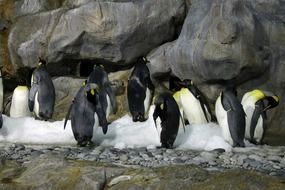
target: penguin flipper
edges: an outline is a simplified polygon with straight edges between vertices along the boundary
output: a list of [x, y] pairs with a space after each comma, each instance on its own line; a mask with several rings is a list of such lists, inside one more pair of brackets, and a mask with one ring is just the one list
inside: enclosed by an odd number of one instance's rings
[[264, 111], [263, 113], [264, 107], [264, 105], [262, 101], [257, 101], [255, 104], [255, 108], [251, 119], [250, 128], [250, 140], [254, 140], [254, 134], [257, 123], [261, 115], [263, 118], [265, 115]]
[[235, 111], [233, 110], [229, 110], [227, 114], [230, 134], [233, 140], [233, 146], [238, 146], [243, 147], [245, 146], [244, 142], [245, 128], [245, 116], [244, 112]]
[[64, 130], [65, 128], [70, 115], [73, 105], [74, 100], [73, 100], [69, 108], [65, 118], [64, 125]]
[[99, 101], [96, 105], [96, 112], [99, 120], [99, 124], [102, 128], [103, 133], [106, 134], [108, 130], [108, 124], [107, 120], [106, 115]]
[[35, 96], [38, 91], [38, 85], [36, 84], [32, 84], [31, 88], [29, 92], [28, 106], [30, 111], [32, 112], [34, 108]]
[[112, 111], [114, 115], [117, 111], [117, 103], [115, 95], [109, 83], [104, 86], [106, 91], [109, 96], [112, 107]]

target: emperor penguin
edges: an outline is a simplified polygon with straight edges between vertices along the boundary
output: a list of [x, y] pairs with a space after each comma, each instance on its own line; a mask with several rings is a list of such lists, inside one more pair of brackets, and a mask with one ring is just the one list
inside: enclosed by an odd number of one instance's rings
[[47, 70], [45, 61], [39, 58], [39, 62], [37, 67], [33, 72], [31, 80], [31, 88], [29, 94], [29, 99], [28, 103], [30, 111], [34, 113], [36, 118], [39, 119], [43, 120], [47, 120], [51, 118], [54, 110], [55, 98], [55, 91], [53, 83], [51, 78]]
[[[161, 130], [160, 135], [159, 133], [160, 137], [161, 147], [166, 148], [172, 148], [178, 132], [180, 120], [180, 113], [179, 108], [171, 93], [165, 92], [163, 92], [156, 97], [154, 102], [155, 106], [153, 117], [155, 123], [158, 131]], [[160, 120], [160, 122], [158, 122], [158, 117]]]
[[205, 96], [203, 94], [194, 84], [192, 80], [188, 79], [186, 79], [182, 81], [181, 80], [177, 78], [176, 81], [170, 80], [170, 90], [174, 90], [176, 91], [173, 95], [178, 104], [180, 108], [180, 110], [187, 119], [190, 124], [202, 124], [210, 122], [214, 120], [214, 116], [211, 112], [210, 107]]
[[103, 110], [107, 118], [109, 117], [110, 113], [111, 113], [115, 114], [117, 110], [117, 104], [115, 94], [112, 89], [111, 86], [111, 84], [109, 80], [107, 72], [105, 71], [103, 66], [101, 65], [95, 65], [87, 80], [87, 83], [94, 83], [98, 85], [100, 90], [99, 91], [99, 99]]
[[269, 109], [276, 107], [279, 103], [279, 97], [271, 92], [267, 91], [263, 91], [258, 89], [255, 89], [244, 94], [244, 95], [241, 102], [245, 111], [246, 115], [246, 123], [245, 138], [251, 142], [255, 144], [261, 144], [263, 140], [266, 131], [267, 125], [267, 118], [266, 111]]
[[140, 121], [141, 122], [145, 121], [147, 118], [148, 113], [150, 105], [151, 104], [154, 92], [154, 87], [151, 81], [148, 67], [146, 65], [148, 61], [147, 61], [145, 57], [143, 57], [138, 59], [137, 63], [136, 63], [128, 81], [127, 92], [127, 97], [129, 110], [132, 116], [132, 118], [134, 122]]
[[76, 140], [79, 146], [85, 146], [93, 143], [91, 141], [99, 125], [101, 125], [103, 133], [106, 134], [108, 129], [108, 126], [104, 110], [102, 108], [99, 98], [99, 85], [92, 83], [86, 83], [86, 81], [79, 90], [76, 95], [69, 109], [65, 119], [64, 126], [64, 130], [70, 116], [71, 120], [71, 125], [75, 140]]
[[243, 147], [245, 146], [244, 142], [245, 130], [245, 113], [241, 104], [232, 88], [226, 88], [225, 91], [221, 92], [220, 96], [217, 98], [215, 106], [215, 110], [218, 123], [221, 127], [223, 136], [226, 141], [234, 147]]
[[3, 85], [2, 73], [2, 69], [0, 69], [0, 113], [4, 112], [3, 111], [3, 100], [4, 96]]
[[11, 104], [10, 111], [10, 117], [15, 117], [13, 118], [22, 117], [28, 117], [32, 115], [32, 114], [29, 109], [28, 103], [29, 95], [29, 90], [27, 86], [23, 83], [22, 83], [16, 87], [13, 92]]

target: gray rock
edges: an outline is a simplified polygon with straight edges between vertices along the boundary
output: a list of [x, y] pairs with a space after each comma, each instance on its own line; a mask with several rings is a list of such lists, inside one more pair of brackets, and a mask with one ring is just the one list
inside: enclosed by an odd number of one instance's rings
[[58, 10], [41, 13], [24, 17], [19, 18], [17, 23], [13, 27], [9, 35], [8, 45], [12, 63], [14, 69], [17, 70], [24, 67], [36, 67], [39, 57], [44, 57], [48, 43], [48, 39], [51, 35], [56, 24], [57, 24], [58, 20], [65, 10], [59, 8]]
[[128, 160], [128, 158], [129, 160], [128, 155], [124, 154], [122, 155], [120, 155], [119, 159], [124, 162]]
[[[157, 76], [170, 71], [174, 75], [182, 79], [186, 79], [190, 77], [195, 81], [203, 82], [217, 80], [227, 80], [235, 78], [239, 81], [249, 79], [255, 76], [263, 73], [268, 64], [263, 61], [270, 51], [267, 51], [268, 43], [264, 40], [265, 35], [260, 29], [262, 26], [254, 19], [253, 11], [244, 1], [227, 1], [217, 0], [211, 1], [203, 0], [193, 2], [191, 6], [184, 24], [180, 35], [178, 39], [170, 44], [164, 45], [148, 55], [150, 61], [149, 68], [152, 76]], [[252, 57], [258, 57], [253, 62], [251, 59]], [[246, 74], [249, 70], [253, 72]], [[250, 69], [254, 66], [254, 70]]]
[[184, 1], [180, 0], [159, 0], [154, 2], [149, 0], [141, 1], [129, 1], [112, 3], [112, 1], [98, 2], [92, 2], [84, 4], [77, 8], [68, 11], [62, 16], [54, 30], [49, 43], [47, 57], [49, 62], [57, 62], [65, 58], [74, 59], [103, 59], [110, 62], [124, 62], [129, 63], [139, 56], [144, 54], [158, 45], [163, 41], [170, 40], [174, 34], [176, 24], [183, 19], [184, 13]]

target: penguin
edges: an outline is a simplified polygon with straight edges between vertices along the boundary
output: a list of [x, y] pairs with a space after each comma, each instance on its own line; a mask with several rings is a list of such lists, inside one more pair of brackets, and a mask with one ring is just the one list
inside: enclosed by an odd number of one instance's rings
[[2, 73], [2, 69], [0, 69], [0, 111], [2, 114], [3, 110], [3, 100], [4, 96], [3, 85]]
[[180, 110], [187, 119], [190, 124], [202, 124], [210, 122], [215, 120], [215, 118], [211, 112], [210, 107], [205, 96], [203, 94], [194, 84], [192, 80], [188, 79], [186, 79], [182, 81], [178, 78], [176, 77], [172, 77], [169, 82], [169, 86], [170, 90], [175, 91], [174, 95], [173, 95], [178, 104], [180, 108]]
[[[155, 106], [153, 117], [157, 129], [158, 131], [160, 127], [161, 128], [160, 137], [161, 147], [164, 148], [169, 148], [169, 149], [173, 148], [173, 144], [176, 138], [178, 132], [180, 120], [180, 113], [179, 108], [176, 102], [171, 93], [167, 92], [163, 92], [156, 97], [154, 102]], [[159, 124], [158, 119], [160, 119], [160, 123]]]
[[111, 113], [114, 114], [117, 112], [117, 104], [115, 94], [112, 89], [111, 86], [111, 84], [109, 80], [107, 72], [105, 71], [103, 66], [101, 65], [94, 65], [93, 71], [90, 74], [87, 80], [87, 83], [94, 83], [98, 85], [100, 90], [99, 93], [99, 99], [101, 103], [103, 109], [107, 118], [108, 118]]
[[246, 114], [246, 123], [245, 138], [251, 142], [251, 143], [258, 144], [262, 144], [263, 139], [266, 131], [267, 125], [267, 116], [266, 111], [269, 109], [276, 107], [279, 103], [279, 97], [271, 92], [259, 90], [260, 89], [255, 89], [244, 94], [241, 103], [243, 106], [244, 110]]
[[13, 92], [11, 104], [10, 111], [10, 117], [15, 117], [13, 118], [22, 117], [28, 117], [32, 115], [32, 114], [29, 109], [28, 103], [29, 95], [29, 90], [27, 85], [24, 84], [26, 83], [21, 82], [21, 84], [16, 87]]
[[245, 113], [242, 106], [235, 93], [234, 90], [230, 88], [226, 88], [225, 90], [221, 92], [220, 96], [217, 98], [215, 106], [215, 110], [218, 123], [220, 126], [225, 140], [234, 147], [243, 147], [245, 146], [244, 142], [245, 130]]
[[48, 72], [47, 73], [46, 63], [43, 59], [39, 59], [38, 67], [34, 70], [32, 75], [31, 82], [31, 88], [29, 94], [29, 99], [28, 103], [30, 111], [34, 113], [36, 118], [42, 120], [47, 120], [51, 118], [54, 110], [55, 98], [55, 91], [53, 83], [50, 76]]
[[145, 57], [143, 57], [138, 59], [137, 63], [136, 63], [128, 81], [127, 92], [127, 97], [129, 110], [132, 116], [133, 121], [135, 122], [139, 121], [142, 122], [146, 120], [147, 118], [148, 113], [150, 105], [151, 104], [154, 92], [154, 87], [151, 81], [148, 67], [146, 65], [147, 61]]
[[70, 116], [71, 120], [71, 125], [75, 140], [76, 140], [79, 146], [84, 146], [92, 144], [91, 140], [95, 133], [97, 128], [98, 128], [99, 124], [102, 126], [102, 130], [105, 135], [108, 129], [108, 126], [104, 110], [100, 103], [99, 96], [99, 85], [92, 83], [86, 83], [86, 81], [79, 90], [76, 95], [69, 109], [65, 118], [64, 126], [64, 130]]

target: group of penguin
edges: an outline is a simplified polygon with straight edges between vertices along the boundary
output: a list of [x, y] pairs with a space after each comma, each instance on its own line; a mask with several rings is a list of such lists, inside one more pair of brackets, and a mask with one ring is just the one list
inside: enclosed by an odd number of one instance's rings
[[[45, 60], [39, 59], [37, 67], [34, 70], [31, 77], [31, 85], [29, 90], [26, 80], [21, 80], [20, 83], [14, 90], [11, 102], [10, 111], [10, 116], [15, 118], [20, 117], [30, 116], [33, 114], [36, 119], [43, 120], [47, 120], [51, 118], [54, 110], [55, 98], [55, 91], [52, 80], [47, 70]], [[1, 105], [0, 122], [0, 128], [2, 128], [3, 122], [2, 114], [3, 108], [3, 81], [1, 75], [0, 82], [0, 101]], [[0, 73], [2, 75], [1, 70]]]
[[[151, 81], [146, 58], [144, 57], [138, 59], [134, 67], [128, 80], [127, 91], [128, 106], [131, 115], [134, 122], [142, 122], [148, 119], [148, 112], [151, 104], [154, 103], [155, 108], [152, 116], [160, 138], [161, 147], [168, 148], [172, 148], [178, 132], [179, 127], [185, 128], [185, 124], [203, 124], [217, 121], [221, 128], [225, 140], [234, 147], [239, 146], [244, 148], [244, 138], [255, 144], [262, 143], [266, 128], [266, 110], [276, 107], [279, 103], [279, 98], [271, 92], [259, 90], [255, 90], [245, 93], [240, 103], [235, 88], [226, 87], [217, 99], [215, 105], [215, 110], [216, 116], [213, 115], [207, 100], [200, 90], [196, 87], [190, 79], [181, 80], [177, 77], [170, 77], [169, 82], [169, 90], [165, 91], [154, 96], [155, 88]], [[102, 65], [94, 65], [93, 69], [86, 81], [82, 84], [70, 106], [64, 121], [64, 130], [70, 117], [71, 125], [74, 137], [79, 146], [85, 146], [91, 144], [97, 129], [100, 125], [104, 134], [108, 132], [109, 115], [117, 113], [117, 104], [115, 94], [112, 89], [107, 73]], [[39, 59], [38, 67], [33, 71], [31, 79], [31, 85], [30, 89], [25, 85], [19, 85], [14, 91], [11, 104], [10, 113], [10, 117], [17, 117], [30, 116], [33, 111], [34, 117], [41, 120], [47, 120], [51, 118], [54, 110], [55, 98], [55, 90], [44, 60]], [[1, 78], [0, 89], [0, 101], [3, 101], [3, 85]], [[2, 114], [0, 114], [0, 129], [3, 123]]]
[[[245, 93], [241, 101], [238, 99], [235, 87], [228, 86], [221, 92], [215, 103], [215, 117], [211, 112], [211, 110], [206, 98], [198, 88], [193, 83], [190, 79], [180, 80], [178, 77], [172, 76], [169, 79], [169, 90], [163, 92], [154, 97], [154, 103], [155, 107], [153, 117], [156, 126], [160, 136], [161, 147], [168, 148], [172, 148], [175, 140], [177, 136], [179, 127], [185, 127], [185, 124], [203, 124], [217, 121], [221, 128], [224, 139], [234, 147], [245, 147], [244, 139], [246, 139], [255, 144], [261, 144], [266, 130], [266, 122], [267, 120], [266, 111], [277, 106], [279, 102], [278, 96], [268, 91], [264, 91], [256, 89]], [[154, 86], [152, 85], [146, 59], [142, 58], [137, 62], [129, 79], [128, 84], [127, 93], [130, 112], [134, 122], [139, 121], [145, 121], [148, 109], [153, 97], [154, 91]]]

